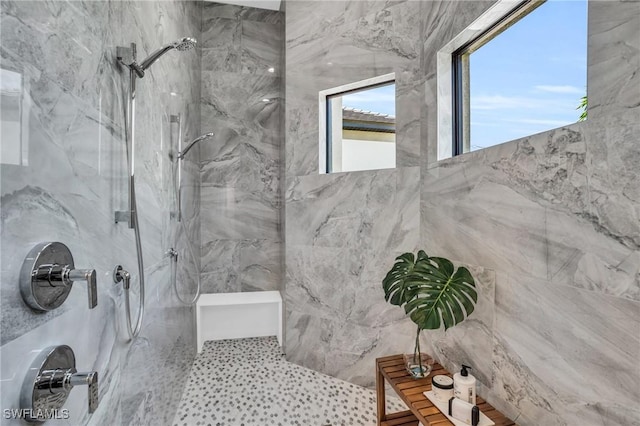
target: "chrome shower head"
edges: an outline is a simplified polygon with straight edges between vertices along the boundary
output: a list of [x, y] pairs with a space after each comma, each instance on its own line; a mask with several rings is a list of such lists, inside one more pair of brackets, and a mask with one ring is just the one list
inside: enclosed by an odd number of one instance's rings
[[175, 49], [179, 51], [184, 51], [192, 49], [196, 45], [197, 41], [193, 38], [185, 37], [179, 40], [168, 44], [157, 50], [151, 54], [145, 59], [140, 63], [139, 68], [144, 72], [156, 61], [167, 52], [170, 50]]
[[187, 37], [185, 37], [180, 40], [173, 43], [175, 49], [179, 51], [185, 51], [194, 48], [197, 43], [197, 40], [193, 38]]
[[194, 146], [199, 142], [210, 137], [214, 136], [214, 132], [209, 132], [198, 137], [188, 144], [187, 147], [178, 153], [178, 159], [183, 159], [187, 152]]

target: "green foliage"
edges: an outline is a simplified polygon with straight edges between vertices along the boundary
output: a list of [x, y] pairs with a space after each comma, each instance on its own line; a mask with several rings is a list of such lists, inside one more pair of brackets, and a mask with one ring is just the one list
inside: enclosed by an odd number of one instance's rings
[[587, 119], [587, 114], [588, 100], [586, 95], [581, 98], [579, 105], [576, 109], [577, 110], [581, 110], [581, 113], [579, 117], [578, 122], [583, 121]]
[[461, 322], [473, 312], [477, 298], [477, 293], [474, 280], [467, 268], [461, 266], [456, 270], [449, 260], [438, 257], [430, 257], [421, 249], [416, 257], [411, 253], [405, 253], [396, 258], [396, 262], [382, 282], [386, 300], [392, 304], [399, 306], [404, 306], [405, 311], [417, 325], [419, 330], [426, 329], [439, 329], [443, 324], [445, 330]]

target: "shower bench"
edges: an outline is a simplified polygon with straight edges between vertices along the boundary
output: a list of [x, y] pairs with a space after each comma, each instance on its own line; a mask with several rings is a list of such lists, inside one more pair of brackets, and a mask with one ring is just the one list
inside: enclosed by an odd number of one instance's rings
[[279, 291], [259, 291], [255, 292], [221, 293], [202, 294], [197, 301], [196, 310], [197, 342], [198, 354], [202, 351], [204, 342], [208, 340], [236, 339], [241, 338], [275, 336], [282, 347], [282, 299]]

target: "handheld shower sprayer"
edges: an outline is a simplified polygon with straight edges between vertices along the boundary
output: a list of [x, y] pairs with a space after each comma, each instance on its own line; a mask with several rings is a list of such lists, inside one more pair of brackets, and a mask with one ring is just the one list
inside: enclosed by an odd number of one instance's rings
[[[182, 133], [179, 129], [178, 136], [178, 144], [179, 150], [175, 159], [175, 166], [177, 169], [177, 183], [174, 179], [174, 186], [177, 208], [177, 212], [171, 214], [175, 217], [182, 228], [184, 235], [189, 235], [185, 224], [182, 220], [182, 204], [181, 200], [182, 186], [182, 175], [181, 160], [184, 160], [185, 156], [195, 145], [204, 140], [215, 135], [213, 131], [197, 137], [193, 140], [182, 150]], [[194, 305], [198, 299], [201, 293], [201, 283], [199, 274], [196, 274], [196, 278], [197, 286], [196, 293], [191, 301], [185, 301], [177, 290], [177, 272], [178, 254], [172, 247], [167, 254], [174, 260], [171, 262], [173, 283], [177, 298], [185, 305]], [[177, 123], [181, 130], [180, 115], [175, 115], [171, 117], [171, 123]], [[188, 240], [187, 247], [192, 260], [196, 259], [190, 242]]]
[[167, 52], [173, 49], [180, 51], [186, 51], [194, 48], [197, 43], [196, 39], [189, 37], [185, 37], [181, 39], [165, 45], [155, 51], [138, 64], [136, 60], [136, 48], [134, 43], [130, 48], [124, 47], [117, 47], [116, 55], [119, 62], [131, 70], [135, 72], [138, 78], [143, 78], [146, 70], [162, 56]]
[[180, 151], [177, 155], [178, 159], [183, 159], [184, 157], [191, 148], [199, 142], [210, 137], [214, 136], [214, 132], [209, 132], [198, 137], [188, 144], [187, 147]]

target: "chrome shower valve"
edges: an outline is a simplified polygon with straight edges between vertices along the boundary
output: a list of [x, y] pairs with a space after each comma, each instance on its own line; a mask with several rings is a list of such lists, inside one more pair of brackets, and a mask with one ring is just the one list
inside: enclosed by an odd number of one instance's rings
[[23, 264], [20, 276], [20, 290], [25, 303], [33, 309], [39, 311], [49, 311], [60, 306], [67, 298], [74, 282], [83, 281], [87, 282], [88, 304], [90, 309], [97, 307], [97, 286], [96, 271], [92, 269], [75, 269], [73, 258], [67, 246], [58, 242], [49, 242], [36, 245], [27, 256]]
[[20, 397], [20, 406], [30, 415], [25, 419], [30, 422], [43, 422], [47, 420], [46, 413], [60, 409], [65, 403], [73, 387], [80, 385], [88, 385], [88, 413], [94, 413], [99, 404], [98, 372], [94, 371], [86, 372], [77, 372], [74, 351], [67, 345], [47, 347], [37, 356], [28, 372], [22, 385]]

